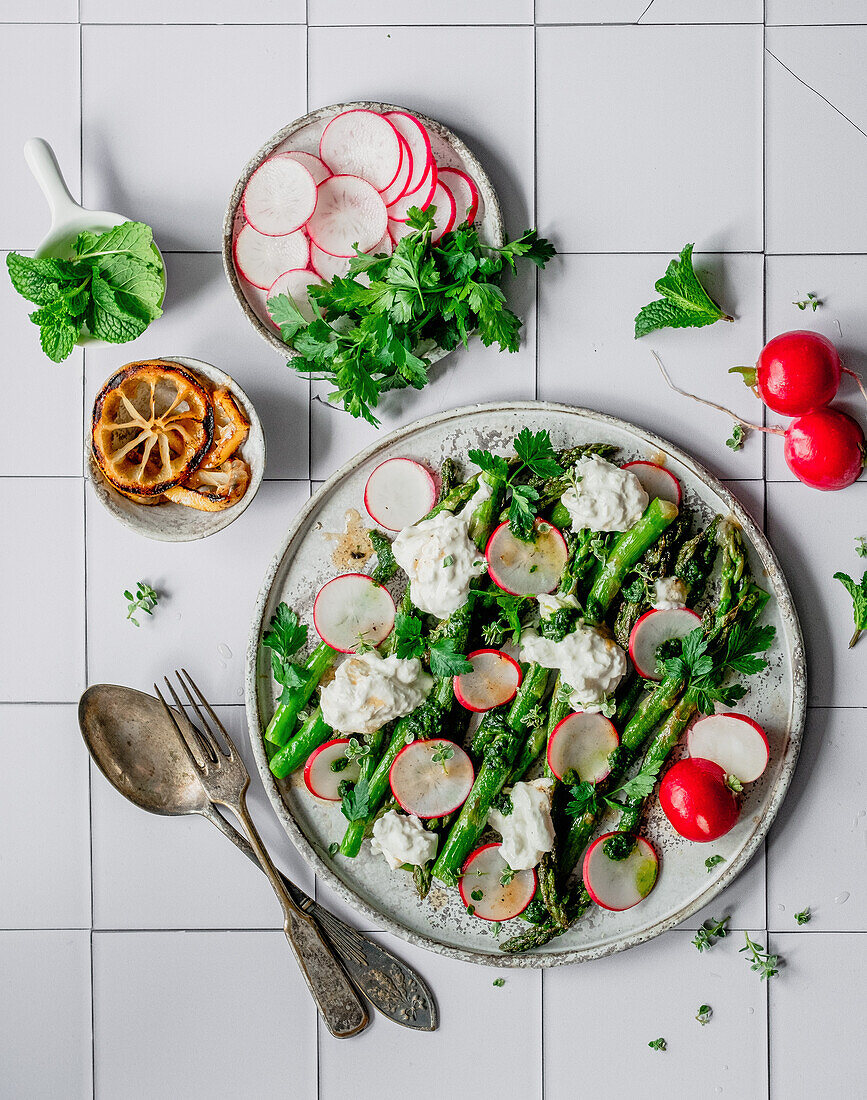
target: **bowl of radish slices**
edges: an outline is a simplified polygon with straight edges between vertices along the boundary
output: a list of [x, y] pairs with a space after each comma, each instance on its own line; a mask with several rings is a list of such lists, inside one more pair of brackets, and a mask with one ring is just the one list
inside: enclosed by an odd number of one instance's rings
[[[280, 129], [247, 163], [230, 196], [223, 227], [223, 257], [225, 272], [242, 311], [261, 336], [284, 356], [295, 354], [283, 342], [268, 310], [268, 298], [287, 293], [307, 318], [313, 317], [306, 289], [346, 274], [355, 252], [390, 255], [396, 241], [407, 232], [408, 209], [436, 207], [434, 240], [466, 220], [475, 225], [485, 243], [499, 245], [505, 241], [501, 209], [490, 180], [470, 148], [446, 126], [422, 114], [395, 105], [365, 101], [322, 107]], [[434, 361], [446, 353], [436, 348], [427, 357]]]

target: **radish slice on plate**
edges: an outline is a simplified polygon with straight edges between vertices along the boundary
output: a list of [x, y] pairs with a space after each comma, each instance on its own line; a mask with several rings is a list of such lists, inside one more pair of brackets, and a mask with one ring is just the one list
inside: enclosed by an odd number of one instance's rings
[[474, 780], [474, 770], [468, 754], [454, 742], [440, 737], [429, 740], [415, 741], [402, 748], [392, 763], [389, 773], [389, 781], [393, 795], [403, 810], [422, 819], [436, 818], [449, 814], [462, 805], [471, 790]]
[[374, 247], [369, 250], [369, 255], [383, 254], [389, 256], [393, 253], [394, 247], [394, 242], [388, 230], [386, 232], [380, 241]]
[[312, 217], [307, 224], [307, 230], [315, 246], [334, 256], [351, 257], [355, 254], [355, 247], [364, 252], [376, 245], [386, 233], [388, 217], [382, 198], [372, 184], [355, 175], [333, 175], [318, 186], [319, 197]]
[[637, 671], [642, 678], [653, 680], [661, 680], [656, 667], [658, 647], [669, 639], [682, 638], [701, 625], [701, 617], [695, 612], [686, 608], [649, 610], [639, 618], [632, 629], [629, 640], [629, 654]]
[[317, 185], [311, 171], [289, 154], [276, 154], [262, 163], [253, 173], [247, 183], [242, 198], [242, 208], [246, 219], [258, 232], [269, 235], [284, 235], [299, 229], [312, 215], [317, 203]]
[[754, 721], [745, 715], [728, 712], [710, 715], [702, 718], [690, 728], [687, 739], [690, 757], [709, 760], [718, 764], [726, 774], [734, 775], [742, 783], [752, 782], [764, 772], [769, 758], [769, 744], [765, 731]]
[[408, 195], [417, 191], [423, 183], [429, 166], [433, 162], [430, 137], [427, 130], [421, 122], [407, 112], [396, 111], [386, 113], [384, 117], [394, 126], [406, 143], [412, 160], [413, 169], [404, 192]]
[[406, 192], [413, 170], [413, 158], [408, 145], [403, 137], [398, 135], [402, 146], [402, 158], [401, 167], [396, 178], [390, 186], [381, 192], [384, 201], [387, 205], [396, 201]]
[[405, 193], [402, 197], [388, 207], [388, 219], [399, 222], [406, 222], [408, 218], [408, 212], [411, 207], [417, 207], [423, 210], [430, 204], [435, 192], [438, 178], [436, 165], [431, 163], [427, 173], [420, 187], [414, 192], [410, 194]]
[[299, 150], [289, 150], [279, 154], [292, 159], [303, 165], [309, 171], [317, 185], [333, 174], [326, 164], [317, 155]]
[[379, 192], [385, 191], [398, 178], [403, 158], [403, 147], [397, 130], [387, 118], [373, 111], [362, 109], [352, 109], [336, 116], [327, 124], [320, 141], [320, 157], [334, 174], [358, 176], [367, 181]]
[[354, 783], [358, 779], [360, 767], [358, 760], [352, 760], [339, 770], [332, 770], [332, 764], [339, 760], [346, 760], [345, 751], [350, 738], [338, 738], [327, 741], [312, 752], [308, 758], [303, 771], [304, 782], [311, 794], [319, 798], [330, 801], [340, 801], [341, 797], [338, 788], [344, 780]]
[[307, 267], [310, 257], [310, 245], [306, 234], [301, 231], [279, 236], [271, 236], [260, 233], [249, 224], [242, 227], [235, 238], [233, 249], [235, 267], [240, 275], [259, 289], [268, 290], [279, 275], [288, 270]]
[[669, 501], [680, 507], [682, 492], [679, 480], [665, 468], [655, 463], [644, 461], [633, 461], [623, 465], [621, 469], [628, 470], [638, 478], [650, 499], [659, 498]]
[[619, 746], [619, 736], [611, 721], [599, 713], [578, 712], [569, 715], [556, 726], [549, 739], [547, 754], [548, 765], [553, 773], [561, 782], [568, 771], [574, 770], [582, 781], [598, 783], [610, 773], [609, 755]]
[[393, 221], [389, 218], [388, 225], [388, 232], [395, 244], [404, 237], [414, 232], [404, 221]]
[[535, 893], [537, 882], [535, 869], [514, 871], [510, 881], [504, 885], [500, 880], [509, 867], [500, 854], [500, 843], [490, 843], [478, 849], [470, 855], [463, 866], [459, 889], [463, 903], [478, 918], [491, 921], [505, 921], [517, 916], [527, 908]]
[[394, 625], [395, 605], [389, 592], [366, 575], [350, 572], [334, 578], [321, 587], [315, 599], [313, 609], [314, 625], [322, 640], [339, 652], [353, 652], [360, 641], [373, 646], [380, 644], [390, 633]]
[[442, 183], [438, 181], [431, 203], [435, 210], [434, 218], [435, 228], [431, 237], [431, 243], [436, 243], [443, 235], [451, 230], [455, 223], [456, 211], [455, 199], [450, 190]]
[[586, 853], [583, 864], [583, 882], [593, 900], [602, 908], [613, 911], [623, 911], [636, 905], [650, 893], [658, 877], [659, 861], [655, 849], [643, 836], [637, 836], [634, 849], [625, 860], [611, 860], [605, 852], [605, 841], [617, 833], [609, 832], [596, 840]]
[[287, 294], [293, 301], [300, 312], [308, 322], [313, 321], [316, 315], [307, 293], [308, 287], [314, 285], [322, 285], [323, 280], [314, 272], [308, 269], [293, 269], [283, 273], [277, 278], [268, 291], [268, 300], [280, 294]]
[[513, 699], [522, 680], [520, 665], [510, 656], [497, 649], [485, 648], [469, 653], [466, 659], [473, 665], [473, 671], [456, 675], [453, 680], [454, 693], [459, 703], [468, 710], [475, 712], [483, 712], [509, 702]]
[[566, 542], [558, 528], [545, 521], [536, 519], [534, 541], [525, 542], [517, 538], [511, 531], [508, 521], [502, 523], [494, 530], [487, 544], [485, 553], [491, 577], [500, 588], [513, 595], [533, 595], [552, 592], [556, 587], [567, 561], [568, 553]]
[[436, 485], [430, 472], [418, 462], [404, 458], [390, 458], [379, 464], [368, 477], [364, 492], [365, 507], [372, 519], [387, 530], [398, 531], [413, 524], [427, 514], [433, 507], [436, 501]]
[[311, 242], [310, 251], [310, 265], [317, 274], [328, 283], [335, 277], [343, 277], [348, 274], [351, 257], [337, 257], [325, 252], [316, 245]]
[[456, 202], [456, 223], [461, 224], [465, 221], [472, 224], [478, 211], [479, 201], [479, 193], [475, 183], [469, 175], [459, 169], [451, 168], [439, 168], [438, 173], [438, 181], [448, 187]]

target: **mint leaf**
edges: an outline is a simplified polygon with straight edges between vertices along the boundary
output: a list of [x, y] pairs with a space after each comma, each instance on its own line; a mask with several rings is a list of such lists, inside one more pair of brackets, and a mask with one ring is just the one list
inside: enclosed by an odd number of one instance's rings
[[664, 276], [655, 283], [655, 290], [664, 297], [653, 302], [641, 309], [635, 320], [635, 339], [639, 338], [655, 330], [666, 327], [700, 327], [722, 320], [733, 321], [732, 317], [725, 313], [709, 295], [695, 274], [692, 263], [693, 244], [687, 244], [681, 252], [679, 258], [670, 262]]
[[158, 267], [158, 259], [153, 247], [153, 236], [150, 227], [140, 222], [128, 221], [100, 235], [89, 232], [81, 232], [73, 245], [74, 255], [79, 259], [93, 259], [123, 253], [127, 253], [147, 263]]
[[132, 314], [150, 322], [162, 315], [162, 311], [159, 304], [163, 294], [164, 285], [160, 273], [149, 265], [131, 255], [114, 254], [94, 261], [94, 265], [102, 277], [112, 288], [116, 301], [125, 314]]
[[92, 278], [91, 287], [93, 297], [85, 316], [88, 329], [96, 337], [110, 343], [123, 343], [133, 340], [144, 332], [148, 324], [147, 320], [135, 317], [126, 312], [118, 302], [112, 289], [100, 276]]
[[43, 351], [50, 360], [59, 362], [65, 359], [71, 354], [80, 333], [80, 322], [68, 314], [63, 299], [58, 299], [48, 305], [30, 314], [30, 320], [40, 327], [40, 341]]
[[60, 296], [63, 289], [74, 284], [76, 280], [73, 265], [64, 261], [49, 258], [41, 259], [26, 257], [11, 251], [6, 258], [7, 267], [13, 287], [23, 297], [37, 305], [46, 305]]
[[865, 571], [859, 585], [847, 574], [840, 572], [836, 573], [832, 576], [843, 584], [853, 601], [853, 612], [855, 627], [855, 631], [849, 643], [849, 648], [853, 647], [859, 639], [861, 634], [867, 627], [867, 571]]

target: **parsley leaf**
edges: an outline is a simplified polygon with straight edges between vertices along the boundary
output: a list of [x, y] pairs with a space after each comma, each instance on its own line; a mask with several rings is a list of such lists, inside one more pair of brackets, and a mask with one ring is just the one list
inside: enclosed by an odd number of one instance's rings
[[507, 460], [486, 450], [469, 450], [469, 458], [487, 475], [505, 483], [512, 493], [508, 515], [511, 530], [516, 537], [526, 542], [532, 541], [535, 517], [534, 505], [541, 499], [535, 487], [517, 480], [525, 469], [541, 479], [562, 475], [564, 471], [558, 461], [548, 431], [543, 429], [535, 434], [525, 427], [514, 440], [515, 450], [520, 462], [510, 475]]
[[447, 637], [434, 642], [430, 648], [430, 671], [436, 678], [444, 678], [473, 671], [473, 666], [464, 655], [456, 651], [454, 638]]
[[710, 857], [705, 860], [705, 866], [709, 874], [713, 869], [713, 868], [721, 863], [726, 861], [724, 857], [718, 854]]
[[855, 631], [849, 643], [849, 648], [853, 647], [859, 639], [862, 633], [867, 627], [867, 571], [865, 571], [859, 585], [850, 576], [842, 572], [837, 572], [832, 576], [843, 584], [853, 601], [853, 611], [855, 627]]
[[370, 793], [368, 780], [362, 776], [342, 797], [340, 809], [349, 822], [363, 820], [368, 816], [370, 808]]
[[664, 297], [653, 302], [641, 309], [635, 320], [635, 339], [639, 338], [655, 330], [666, 327], [700, 327], [722, 320], [733, 321], [732, 317], [725, 313], [711, 298], [695, 274], [692, 263], [693, 244], [686, 244], [678, 257], [670, 262], [664, 276], [655, 283], [655, 290]]
[[425, 651], [425, 644], [422, 636], [423, 626], [422, 622], [417, 616], [399, 611], [395, 617], [394, 631], [395, 635], [395, 655], [402, 658], [422, 657]]
[[263, 633], [262, 644], [271, 650], [271, 660], [273, 679], [283, 688], [278, 703], [284, 703], [290, 699], [293, 691], [306, 683], [306, 674], [291, 658], [307, 643], [308, 627], [301, 623], [298, 616], [285, 602], [281, 602], [272, 617], [268, 629]]

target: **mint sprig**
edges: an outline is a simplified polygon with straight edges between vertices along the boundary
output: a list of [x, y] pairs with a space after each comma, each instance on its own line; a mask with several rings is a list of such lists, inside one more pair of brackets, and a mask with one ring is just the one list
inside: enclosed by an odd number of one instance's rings
[[702, 327], [723, 319], [730, 322], [734, 319], [722, 310], [704, 288], [694, 271], [692, 261], [693, 244], [686, 244], [678, 257], [670, 262], [664, 276], [655, 283], [655, 289], [663, 297], [643, 307], [635, 319], [635, 339], [639, 338], [657, 329], [669, 327]]

